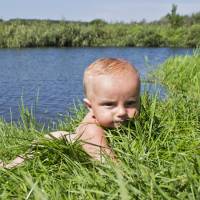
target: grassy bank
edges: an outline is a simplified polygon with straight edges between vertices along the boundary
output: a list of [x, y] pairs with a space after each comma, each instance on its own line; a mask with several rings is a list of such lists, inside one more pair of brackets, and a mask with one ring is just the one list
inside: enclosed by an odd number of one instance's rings
[[182, 56], [168, 59], [155, 73], [154, 71], [154, 75], [158, 81], [166, 85], [173, 95], [177, 94], [181, 94], [185, 96], [188, 96], [186, 97], [192, 99], [197, 98], [195, 99], [199, 101], [200, 93], [200, 52], [198, 48], [194, 53], [194, 55], [192, 56], [185, 55], [187, 56]]
[[[159, 100], [154, 96], [147, 94], [142, 95], [141, 116], [136, 120], [131, 122], [125, 126], [115, 130], [107, 130], [107, 137], [118, 157], [119, 161], [117, 165], [108, 161], [106, 164], [102, 164], [90, 161], [88, 157], [81, 149], [78, 143], [70, 144], [65, 141], [45, 141], [42, 136], [49, 131], [36, 124], [35, 120], [26, 120], [24, 115], [24, 123], [19, 124], [0, 122], [0, 159], [7, 161], [28, 149], [31, 140], [38, 138], [40, 142], [34, 149], [34, 158], [27, 162], [21, 167], [11, 170], [0, 169], [0, 198], [3, 199], [135, 199], [200, 199], [200, 103], [195, 98], [199, 91], [196, 87], [199, 85], [199, 79], [193, 77], [200, 74], [199, 61], [199, 55], [189, 57], [177, 57], [166, 61], [159, 72], [160, 80], [170, 88], [169, 98], [164, 100]], [[67, 118], [57, 124], [57, 128], [62, 130], [73, 131], [84, 115], [84, 109], [78, 109], [76, 116], [72, 119]], [[181, 76], [175, 77], [178, 73]], [[170, 76], [167, 74], [171, 72]]]
[[151, 23], [128, 23], [130, 24], [122, 23], [107, 23], [101, 20], [98, 20], [90, 22], [71, 22], [59, 21], [37, 20], [21, 20], [4, 21], [0, 21], [0, 48], [12, 48], [35, 47], [108, 47], [148, 47], [196, 47], [200, 45], [200, 23], [185, 23], [174, 28], [170, 23], [159, 22]]

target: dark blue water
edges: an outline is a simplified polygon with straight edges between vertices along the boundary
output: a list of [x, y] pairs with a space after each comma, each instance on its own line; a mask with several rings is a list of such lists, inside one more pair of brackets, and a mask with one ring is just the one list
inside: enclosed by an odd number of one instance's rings
[[[191, 49], [154, 48], [64, 48], [60, 49], [56, 48], [40, 48], [36, 49], [0, 49], [0, 115], [7, 121], [11, 120], [16, 121], [19, 119], [19, 106], [21, 103], [21, 99], [23, 99], [24, 104], [30, 108], [33, 107], [36, 112], [37, 120], [41, 121], [45, 121], [49, 119], [53, 120], [58, 119], [60, 115], [67, 113], [74, 103], [82, 99], [83, 95], [82, 84], [82, 76], [85, 68], [96, 59], [102, 57], [118, 57], [123, 58], [134, 64], [139, 71], [142, 77], [145, 77], [148, 72], [156, 68], [161, 63], [165, 61], [168, 57], [178, 55], [192, 54], [193, 50]], [[37, 102], [36, 110], [35, 107], [35, 103]]]

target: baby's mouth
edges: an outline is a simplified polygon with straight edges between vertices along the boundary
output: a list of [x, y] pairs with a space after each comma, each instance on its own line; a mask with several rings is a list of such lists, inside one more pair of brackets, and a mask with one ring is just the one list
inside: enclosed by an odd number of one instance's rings
[[128, 121], [130, 119], [126, 118], [121, 120], [117, 120], [114, 122], [119, 123], [123, 123]]
[[116, 121], [113, 123], [118, 127], [127, 122], [129, 120], [127, 119], [126, 120], [122, 120]]
[[131, 119], [127, 119], [123, 120], [119, 120], [114, 122], [115, 126], [118, 127], [122, 125], [125, 125], [125, 127], [127, 123], [128, 124], [130, 120]]

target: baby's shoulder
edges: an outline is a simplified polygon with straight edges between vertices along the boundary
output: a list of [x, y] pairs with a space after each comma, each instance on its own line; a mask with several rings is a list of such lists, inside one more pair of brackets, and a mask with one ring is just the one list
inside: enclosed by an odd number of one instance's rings
[[85, 135], [89, 136], [89, 135], [91, 136], [96, 135], [94, 136], [100, 135], [104, 133], [104, 129], [96, 123], [96, 120], [89, 115], [91, 114], [88, 114], [79, 125], [76, 130], [76, 133], [79, 135], [83, 135], [81, 136]]
[[[87, 124], [84, 123], [80, 125], [77, 129], [76, 133], [78, 137], [79, 140], [82, 141], [93, 144], [100, 145], [102, 142], [103, 137], [104, 139], [104, 131], [101, 127], [96, 124], [87, 123]], [[94, 148], [90, 146], [90, 147], [87, 148]]]
[[84, 134], [91, 135], [96, 134], [94, 135], [100, 134], [104, 132], [104, 129], [95, 123], [83, 122], [77, 127], [76, 132], [78, 134], [82, 134], [80, 135]]

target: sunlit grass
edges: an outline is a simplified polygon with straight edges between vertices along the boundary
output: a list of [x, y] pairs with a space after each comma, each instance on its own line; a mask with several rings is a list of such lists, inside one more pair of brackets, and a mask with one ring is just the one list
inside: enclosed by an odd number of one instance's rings
[[172, 92], [190, 95], [193, 99], [196, 95], [196, 97], [200, 97], [200, 58], [199, 49], [197, 49], [194, 53], [193, 57], [188, 55], [184, 56], [179, 56], [173, 57], [167, 60], [154, 74], [160, 82], [164, 83], [169, 89]]

